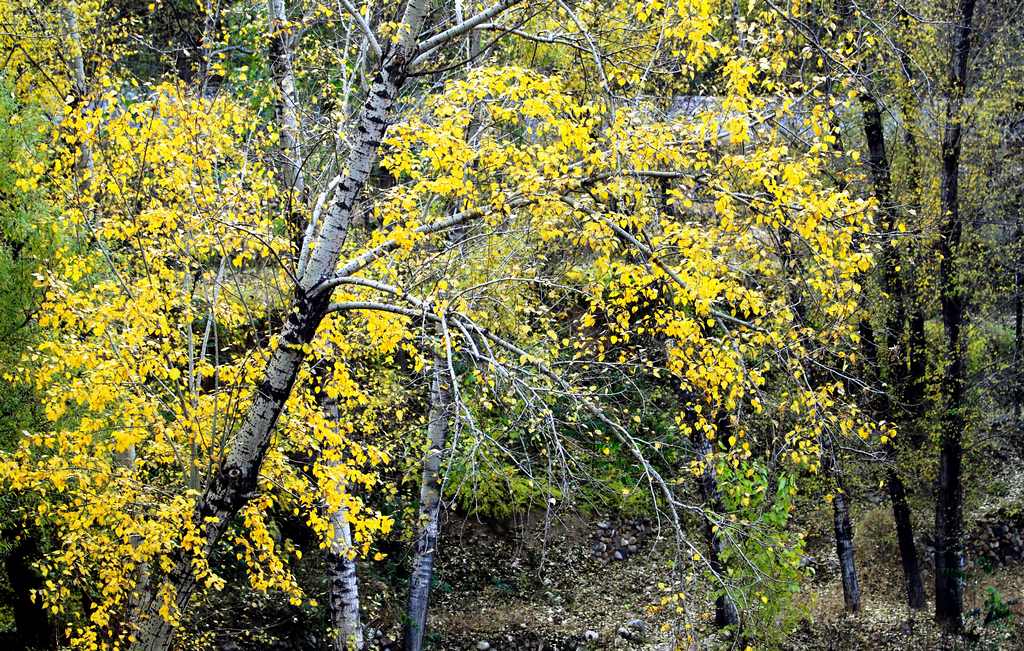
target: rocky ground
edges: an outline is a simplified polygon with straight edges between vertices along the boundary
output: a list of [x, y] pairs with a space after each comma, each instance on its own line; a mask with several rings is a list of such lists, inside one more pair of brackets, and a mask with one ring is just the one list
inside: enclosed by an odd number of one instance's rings
[[[657, 586], [667, 578], [672, 552], [669, 533], [650, 520], [609, 518], [588, 522], [575, 517], [522, 523], [512, 527], [489, 525], [462, 517], [448, 521], [431, 611], [431, 648], [450, 650], [563, 650], [620, 648], [662, 650], [675, 649], [665, 614], [656, 607], [664, 593]], [[785, 649], [826, 649], [831, 650], [972, 648], [1009, 650], [1024, 649], [1024, 606], [1018, 601], [1024, 593], [1024, 567], [1017, 557], [972, 563], [966, 596], [971, 637], [960, 641], [942, 640], [926, 613], [913, 615], [903, 606], [898, 559], [890, 543], [886, 506], [867, 504], [858, 531], [858, 548], [864, 595], [864, 611], [855, 616], [844, 614], [841, 588], [827, 530], [810, 540], [809, 561], [814, 564], [816, 576], [800, 596], [808, 611], [799, 628], [782, 643]], [[740, 648], [744, 646], [718, 639], [706, 619], [698, 624], [699, 648]], [[1008, 616], [984, 624], [990, 587], [1007, 603]], [[995, 543], [990, 529], [971, 535], [974, 548]], [[1018, 537], [1021, 531], [1008, 523], [997, 523], [994, 529]], [[693, 610], [710, 610], [697, 594], [690, 599]], [[378, 637], [378, 648], [387, 648], [386, 634]]]
[[[672, 581], [675, 546], [667, 523], [645, 518], [602, 516], [583, 518], [565, 513], [550, 517], [538, 516], [518, 522], [486, 522], [464, 515], [450, 515], [443, 524], [428, 625], [427, 648], [431, 651], [566, 651], [608, 649], [673, 650], [682, 618], [660, 605]], [[790, 633], [775, 625], [776, 644], [753, 644], [758, 649], [843, 651], [882, 650], [980, 649], [995, 651], [1024, 651], [1024, 517], [1011, 505], [1024, 502], [1017, 496], [982, 512], [972, 511], [968, 541], [970, 556], [965, 596], [969, 637], [944, 641], [930, 620], [931, 604], [923, 613], [911, 613], [904, 604], [902, 576], [889, 507], [883, 496], [861, 491], [855, 503], [857, 561], [862, 586], [864, 610], [856, 615], [845, 614], [827, 504], [806, 511], [795, 525], [808, 532], [805, 563], [814, 573], [797, 598], [798, 620]], [[192, 629], [211, 632], [183, 647], [249, 651], [323, 649], [327, 642], [319, 636], [326, 626], [324, 608], [292, 608], [278, 596], [241, 591], [221, 595], [202, 609]], [[403, 623], [408, 545], [399, 540], [388, 552], [388, 561], [360, 574], [360, 594], [372, 650], [397, 649]], [[710, 619], [713, 604], [701, 590], [707, 584], [699, 578], [687, 590], [684, 611], [698, 641], [694, 649], [744, 649], [748, 644], [719, 638]], [[927, 590], [933, 579], [928, 561], [928, 521], [916, 522]], [[316, 554], [307, 554], [311, 577], [319, 567]], [[696, 521], [686, 525], [699, 536], [700, 526]]]

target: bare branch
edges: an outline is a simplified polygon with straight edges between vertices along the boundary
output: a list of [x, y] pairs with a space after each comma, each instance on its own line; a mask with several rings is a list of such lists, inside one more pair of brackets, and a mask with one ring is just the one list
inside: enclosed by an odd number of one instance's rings
[[423, 62], [430, 53], [453, 39], [457, 38], [480, 25], [489, 21], [513, 6], [522, 2], [524, 0], [500, 0], [498, 3], [476, 15], [458, 24], [427, 39], [419, 44], [416, 57], [411, 65], [414, 67]]

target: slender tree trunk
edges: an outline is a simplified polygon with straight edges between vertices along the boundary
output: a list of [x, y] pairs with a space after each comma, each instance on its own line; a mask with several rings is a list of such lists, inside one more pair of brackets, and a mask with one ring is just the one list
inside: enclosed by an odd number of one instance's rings
[[936, 619], [948, 632], [962, 629], [963, 571], [962, 475], [963, 435], [966, 424], [965, 355], [962, 334], [966, 318], [964, 296], [957, 277], [957, 257], [964, 227], [959, 212], [959, 171], [962, 140], [962, 111], [975, 0], [960, 0], [954, 22], [946, 119], [942, 143], [942, 167], [940, 193], [942, 225], [939, 252], [941, 256], [939, 286], [946, 345], [946, 363], [942, 379], [943, 406], [940, 425], [940, 451], [935, 530], [935, 577]]
[[860, 611], [860, 590], [854, 557], [853, 531], [849, 511], [849, 507], [844, 489], [840, 486], [833, 501], [834, 528], [836, 540], [837, 552], [840, 562], [845, 607], [847, 611], [856, 612]]
[[[885, 347], [888, 353], [885, 365], [897, 394], [898, 399], [902, 399], [907, 376], [907, 366], [903, 352], [905, 348], [903, 337], [906, 319], [905, 303], [906, 299], [899, 270], [899, 252], [892, 241], [884, 246], [879, 266], [883, 290], [887, 305], [885, 324]], [[892, 197], [890, 165], [887, 156], [880, 108], [875, 97], [865, 93], [860, 98], [865, 136], [869, 151], [869, 164], [875, 197], [879, 204], [882, 217], [881, 230], [891, 233], [895, 231], [898, 219], [897, 210]]]
[[[717, 514], [724, 512], [724, 507], [717, 484], [716, 470], [710, 459], [712, 451], [711, 443], [705, 434], [695, 430], [691, 436], [697, 455], [705, 465], [701, 477], [701, 489], [705, 508]], [[724, 546], [722, 538], [715, 529], [715, 525], [711, 518], [706, 517], [704, 530], [709, 552], [708, 560], [713, 572], [721, 576], [724, 576], [724, 566], [721, 559]], [[716, 600], [715, 625], [720, 628], [739, 625], [739, 615], [737, 607], [728, 594], [721, 594]]]
[[[927, 410], [926, 394], [927, 382], [927, 344], [925, 330], [926, 319], [916, 284], [911, 280], [909, 289], [904, 288], [907, 305], [905, 309], [908, 319], [907, 376], [903, 392], [904, 407], [907, 413], [906, 422], [911, 424], [908, 439], [913, 449], [920, 449], [925, 443], [925, 431], [921, 424]], [[921, 203], [919, 148], [913, 128], [916, 123], [917, 110], [908, 96], [903, 100], [904, 140], [908, 162], [907, 178], [909, 182], [907, 193], [909, 205], [919, 211]], [[904, 61], [903, 66], [910, 69], [911, 64]]]
[[[844, 594], [845, 606], [848, 611], [857, 612], [860, 607], [860, 588], [854, 560], [854, 551], [853, 530], [847, 497], [843, 489], [842, 475], [829, 441], [823, 438], [821, 442], [822, 448], [823, 468], [827, 475], [834, 479], [837, 489], [833, 500], [834, 532]], [[805, 302], [801, 300], [796, 287], [790, 287], [791, 301], [794, 306], [798, 324], [808, 324]], [[817, 370], [812, 370], [808, 375], [809, 382], [816, 387], [820, 386], [821, 380]], [[862, 322], [861, 327], [867, 327], [869, 336], [865, 338], [865, 343], [871, 343], [869, 349], [873, 355], [874, 346], [868, 323]], [[782, 257], [788, 268], [790, 255], [784, 247]], [[837, 145], [841, 147], [842, 140], [837, 137]]]
[[925, 331], [925, 316], [919, 300], [915, 298], [910, 312], [908, 345], [909, 367], [905, 399], [908, 411], [908, 422], [912, 423], [908, 439], [912, 448], [916, 450], [920, 449], [926, 442], [925, 429], [920, 422], [926, 414], [928, 405], [926, 400], [927, 378], [927, 343]]
[[1013, 414], [1014, 438], [1019, 439], [1021, 432], [1021, 425], [1022, 403], [1024, 403], [1024, 198], [1017, 207], [1016, 223], [1014, 241], [1017, 248], [1015, 262], [1014, 285], [1014, 303], [1015, 325], [1014, 331], [1013, 378]]
[[[77, 107], [86, 101], [89, 91], [88, 83], [85, 71], [83, 48], [77, 16], [74, 10], [66, 4], [61, 4], [61, 11], [67, 30], [72, 49], [71, 56], [71, 71], [74, 82], [73, 89], [73, 101]], [[87, 184], [91, 179], [91, 174], [94, 168], [94, 164], [91, 146], [88, 142], [80, 142], [79, 158], [77, 164], [80, 170], [88, 173], [88, 178], [83, 182]]]
[[[912, 415], [903, 411], [912, 392], [910, 385], [916, 381], [906, 358], [912, 354], [904, 340], [907, 319], [905, 306], [908, 300], [899, 271], [899, 253], [893, 243], [887, 243], [879, 262], [884, 299], [888, 305], [885, 322], [885, 348], [889, 354], [886, 366], [899, 409], [899, 417], [894, 413], [893, 402], [887, 391], [879, 402], [883, 416], [905, 424], [910, 423]], [[908, 606], [913, 609], [924, 608], [925, 602], [922, 581], [905, 487], [898, 471], [898, 454], [893, 444], [889, 443], [884, 448], [888, 463], [887, 481], [901, 557]], [[880, 108], [875, 98], [865, 92], [861, 97], [865, 137], [869, 151], [869, 164], [875, 195], [883, 215], [882, 229], [893, 233], [897, 222], [897, 210], [892, 198], [890, 165], [886, 153], [885, 140]], [[916, 422], [910, 425], [916, 430]]]
[[[328, 607], [333, 632], [332, 647], [335, 651], [361, 651], [364, 647], [363, 631], [360, 618], [360, 602], [355, 558], [351, 555], [353, 549], [351, 529], [348, 519], [348, 510], [343, 503], [337, 510], [329, 510], [325, 502], [324, 512], [331, 525], [333, 538], [325, 554], [328, 578]], [[325, 417], [336, 426], [340, 418], [337, 402], [327, 397], [325, 392], [324, 405]], [[327, 463], [337, 464], [341, 460]]]
[[421, 651], [426, 624], [430, 588], [433, 575], [434, 560], [439, 538], [439, 515], [441, 499], [441, 486], [440, 467], [445, 452], [451, 407], [450, 379], [448, 374], [444, 356], [438, 348], [434, 356], [427, 431], [429, 447], [423, 460], [416, 548], [410, 580], [410, 592], [404, 645], [405, 651]]
[[887, 472], [887, 485], [892, 507], [904, 578], [908, 606], [912, 609], [922, 609], [925, 605], [925, 597], [919, 562], [914, 537], [910, 510], [903, 481], [899, 477], [897, 468], [891, 466]]
[[356, 561], [349, 556], [352, 549], [352, 541], [350, 525], [347, 519], [347, 510], [343, 507], [329, 514], [329, 520], [332, 526], [334, 538], [326, 553], [329, 588], [328, 603], [332, 627], [334, 634], [332, 644], [334, 651], [361, 651], [364, 647], [363, 631], [360, 618], [360, 607]]
[[[280, 147], [278, 167], [283, 187], [287, 189], [288, 203], [285, 207], [290, 233], [297, 254], [301, 249], [305, 226], [305, 189], [299, 113], [293, 64], [294, 50], [294, 35], [289, 25], [285, 0], [268, 0], [268, 12], [270, 36], [269, 59], [271, 73], [278, 95], [275, 104], [275, 111], [280, 137]], [[343, 505], [337, 510], [329, 511], [325, 502], [323, 509], [325, 518], [331, 523], [333, 540], [325, 552], [328, 580], [328, 605], [333, 634], [332, 645], [336, 651], [362, 650], [364, 644], [359, 609], [359, 597], [355, 558], [351, 557], [352, 541], [347, 509]], [[339, 412], [336, 400], [330, 398], [323, 392], [323, 407], [327, 420], [337, 426]], [[298, 197], [298, 202], [292, 205], [293, 197]]]
[[249, 408], [232, 440], [229, 453], [197, 501], [192, 521], [204, 540], [201, 550], [194, 551], [178, 548], [171, 555], [171, 568], [162, 581], [151, 581], [142, 599], [141, 618], [132, 648], [136, 650], [164, 650], [170, 647], [175, 625], [161, 614], [166, 599], [172, 616], [184, 610], [196, 586], [193, 563], [195, 553], [207, 558], [238, 511], [255, 492], [259, 472], [270, 442], [270, 436], [295, 381], [305, 356], [302, 348], [311, 341], [329, 305], [330, 292], [317, 292], [318, 286], [334, 273], [353, 209], [367, 179], [387, 125], [390, 112], [406, 77], [407, 67], [415, 52], [425, 13], [425, 0], [408, 0], [402, 20], [398, 42], [393, 46], [371, 86], [359, 116], [345, 173], [338, 184], [325, 220], [299, 281], [277, 347], [272, 353]]
[[[301, 143], [300, 121], [293, 64], [293, 32], [289, 26], [285, 0], [268, 0], [268, 8], [270, 37], [269, 58], [271, 74], [278, 95], [274, 104], [280, 139], [280, 162], [278, 166], [282, 183], [289, 192], [285, 193], [288, 203], [285, 207], [291, 237], [297, 252], [300, 248], [305, 228], [305, 183], [303, 173], [303, 153]], [[291, 190], [298, 199], [298, 205], [292, 205], [293, 197]]]
[[[79, 107], [85, 102], [89, 92], [89, 83], [86, 76], [82, 40], [76, 13], [70, 6], [65, 4], [60, 8], [67, 30], [72, 49], [71, 56], [71, 70], [74, 83], [74, 104]], [[128, 597], [127, 612], [130, 616], [138, 612], [141, 605], [139, 596], [146, 590], [150, 577], [150, 569], [147, 563], [140, 563], [135, 571], [135, 581], [136, 587]], [[80, 140], [79, 157], [75, 165], [83, 175], [81, 182], [83, 188], [87, 188], [92, 181], [94, 162], [91, 145], [87, 142]], [[115, 465], [130, 472], [135, 468], [137, 453], [136, 447], [133, 442], [122, 451], [114, 451], [112, 456]], [[130, 541], [132, 545], [137, 547], [141, 542], [141, 536], [133, 534]]]
[[845, 489], [839, 464], [831, 444], [827, 439], [822, 439], [823, 470], [835, 480], [836, 490], [832, 501], [834, 532], [837, 555], [839, 560], [845, 607], [848, 612], [859, 613], [861, 594], [854, 556], [854, 534], [849, 509], [849, 500]]
[[849, 511], [847, 496], [840, 482], [833, 502], [834, 529], [836, 541], [837, 554], [839, 558], [844, 596], [844, 603], [847, 611], [857, 613], [860, 609], [860, 587], [854, 559], [854, 552], [853, 531]]

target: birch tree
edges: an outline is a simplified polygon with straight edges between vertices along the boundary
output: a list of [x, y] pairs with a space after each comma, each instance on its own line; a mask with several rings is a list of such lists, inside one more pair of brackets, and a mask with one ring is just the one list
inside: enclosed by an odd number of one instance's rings
[[[206, 15], [213, 36], [203, 56], [218, 84], [156, 83], [126, 99], [120, 77], [91, 90], [97, 101], [68, 109], [53, 155], [27, 164], [22, 182], [45, 186], [83, 246], [62, 253], [47, 272], [46, 344], [21, 372], [43, 389], [53, 430], [30, 437], [1, 466], [3, 478], [42, 505], [30, 517], [67, 535], [66, 553], [51, 555], [45, 566], [55, 582], [41, 597], [57, 614], [78, 591], [100, 594], [68, 634], [75, 646], [160, 649], [175, 645], [195, 595], [225, 588], [221, 567], [244, 569], [252, 589], [280, 594], [297, 608], [311, 600], [290, 569], [298, 549], [273, 535], [272, 510], [299, 511], [326, 550], [337, 631], [358, 636], [351, 553], [367, 560], [372, 539], [389, 531], [392, 516], [375, 512], [354, 494], [375, 484], [368, 467], [386, 462], [366, 421], [379, 420], [401, 432], [428, 432], [408, 644], [417, 647], [423, 630], [447, 454], [470, 460], [482, 448], [524, 473], [545, 467], [543, 500], [571, 500], [572, 472], [614, 452], [673, 537], [677, 562], [670, 589], [677, 594], [704, 580], [718, 592], [723, 624], [735, 622], [734, 605], [746, 626], [773, 621], [794, 595], [803, 540], [786, 524], [801, 480], [822, 470], [828, 437], [874, 445], [891, 433], [845, 396], [844, 357], [854, 350], [857, 279], [873, 265], [858, 239], [873, 230], [872, 202], [831, 184], [830, 107], [809, 105], [801, 138], [782, 144], [786, 114], [810, 89], [785, 82], [800, 53], [780, 45], [780, 16], [768, 9], [751, 17], [740, 54], [717, 39], [728, 26], [712, 3], [518, 3], [505, 0], [456, 17], [418, 0], [364, 14], [353, 3], [340, 4], [341, 28], [323, 6], [299, 11], [274, 0], [259, 24], [272, 100], [261, 104], [242, 88], [263, 88], [238, 66], [235, 78], [218, 56], [239, 46]], [[655, 439], [641, 417], [645, 396], [613, 389], [635, 375], [661, 380], [686, 399], [672, 401], [666, 435]], [[389, 378], [430, 369], [433, 404], [411, 418]], [[479, 423], [505, 409], [523, 415], [519, 453]], [[694, 112], [672, 113], [671, 93], [697, 94], [705, 77], [718, 97]], [[69, 173], [85, 141], [92, 146], [96, 174], [84, 192]], [[140, 453], [140, 467], [112, 470], [102, 459], [133, 444]], [[342, 79], [314, 76], [309, 60], [344, 60]], [[536, 47], [551, 67], [526, 66], [517, 49]], [[684, 525], [687, 512], [708, 525], [695, 545]], [[154, 569], [140, 587], [126, 575], [142, 562]], [[700, 503], [688, 503], [683, 483], [705, 491]], [[364, 92], [351, 80], [367, 69], [371, 80]], [[696, 633], [679, 622], [680, 639], [694, 644]], [[809, 367], [823, 368], [821, 382], [807, 382]], [[321, 453], [307, 471], [295, 460]], [[263, 108], [274, 110], [274, 124], [262, 123]]]

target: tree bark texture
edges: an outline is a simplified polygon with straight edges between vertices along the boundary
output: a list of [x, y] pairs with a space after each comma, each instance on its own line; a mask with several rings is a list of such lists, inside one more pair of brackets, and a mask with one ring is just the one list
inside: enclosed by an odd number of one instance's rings
[[847, 611], [857, 613], [860, 609], [861, 594], [854, 556], [854, 534], [850, 514], [849, 498], [844, 488], [841, 471], [830, 441], [822, 440], [823, 470], [835, 481], [836, 491], [832, 502], [833, 512], [833, 527], [844, 595], [844, 604]]
[[[350, 555], [353, 548], [351, 528], [348, 518], [348, 510], [343, 504], [338, 509], [328, 510], [325, 502], [324, 507], [325, 515], [331, 525], [333, 538], [325, 553], [328, 583], [328, 609], [333, 633], [332, 644], [333, 651], [362, 651], [365, 645], [360, 616], [360, 607], [356, 560]], [[324, 393], [324, 410], [329, 422], [336, 424], [340, 417], [336, 401], [327, 397]]]
[[427, 429], [429, 446], [423, 461], [420, 495], [419, 519], [412, 573], [410, 579], [410, 596], [405, 635], [405, 651], [422, 651], [435, 555], [439, 539], [439, 516], [441, 501], [441, 477], [440, 468], [445, 453], [451, 408], [450, 380], [444, 355], [438, 349], [434, 357], [430, 395], [430, 404]]
[[[242, 423], [231, 442], [230, 451], [197, 501], [192, 521], [202, 533], [205, 543], [200, 553], [208, 557], [238, 511], [255, 492], [259, 471], [269, 446], [271, 434], [295, 381], [304, 358], [303, 346], [312, 340], [329, 304], [330, 291], [316, 291], [334, 273], [354, 207], [368, 177], [388, 123], [391, 111], [407, 73], [424, 20], [426, 0], [410, 0], [406, 5], [399, 39], [381, 65], [361, 109], [344, 175], [339, 182], [309, 259], [298, 280], [286, 321]], [[162, 580], [151, 581], [141, 600], [140, 618], [132, 649], [154, 651], [168, 649], [173, 637], [174, 624], [162, 617], [163, 594], [167, 593], [172, 601], [172, 611], [183, 612], [196, 587], [192, 552], [179, 548], [172, 553], [170, 570]]]
[[[280, 139], [280, 160], [278, 167], [283, 187], [288, 191], [289, 203], [285, 207], [290, 234], [297, 251], [301, 248], [301, 242], [305, 229], [305, 184], [303, 174], [303, 155], [295, 77], [293, 63], [294, 35], [288, 24], [285, 0], [268, 0], [269, 28], [270, 32], [269, 59], [271, 75], [276, 89], [275, 110]], [[291, 190], [299, 200], [297, 205], [291, 205]]]
[[[913, 421], [915, 411], [905, 411], [909, 398], [917, 389], [910, 386], [919, 381], [907, 359], [911, 356], [923, 356], [923, 350], [914, 351], [911, 345], [913, 336], [905, 344], [904, 337], [908, 326], [906, 305], [909, 300], [899, 272], [900, 257], [897, 248], [890, 243], [885, 246], [879, 262], [882, 292], [888, 304], [885, 322], [885, 348], [888, 353], [886, 366], [899, 409], [898, 418], [888, 391], [881, 393], [879, 413], [915, 430], [918, 424]], [[898, 471], [898, 455], [895, 446], [889, 442], [884, 449], [890, 467], [887, 472], [887, 486], [891, 501], [906, 589], [907, 603], [911, 609], [922, 609], [925, 604], [923, 587], [905, 487]], [[898, 220], [897, 209], [892, 196], [891, 168], [887, 157], [881, 111], [876, 99], [872, 95], [865, 93], [860, 97], [863, 116], [864, 133], [869, 152], [869, 164], [875, 196], [883, 215], [882, 229], [894, 233]]]
[[966, 318], [964, 296], [957, 279], [957, 256], [963, 233], [963, 223], [959, 211], [959, 173], [962, 139], [962, 113], [975, 0], [960, 0], [954, 21], [946, 118], [942, 142], [942, 165], [940, 187], [940, 208], [943, 221], [939, 244], [941, 257], [939, 287], [945, 338], [946, 361], [942, 379], [943, 407], [940, 420], [940, 452], [935, 523], [935, 578], [936, 620], [946, 631], [959, 631], [962, 627], [963, 575], [963, 498], [962, 475], [963, 435], [966, 424], [965, 354], [962, 336]]

